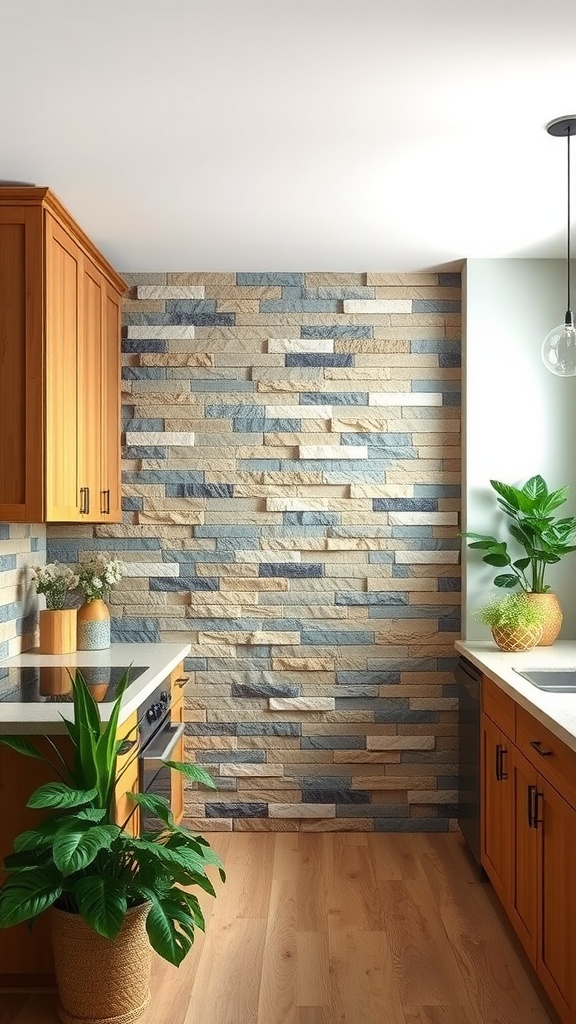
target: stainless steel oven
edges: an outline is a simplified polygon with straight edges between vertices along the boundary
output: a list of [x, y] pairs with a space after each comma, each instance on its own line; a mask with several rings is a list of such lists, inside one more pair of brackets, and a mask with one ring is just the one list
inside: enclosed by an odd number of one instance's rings
[[[137, 740], [126, 740], [127, 747], [133, 746], [138, 760], [138, 789], [140, 793], [150, 793], [161, 796], [172, 803], [172, 770], [165, 766], [165, 761], [169, 760], [174, 749], [178, 744], [184, 732], [184, 724], [171, 722], [171, 695], [165, 684], [161, 684], [146, 700], [138, 711]], [[140, 830], [155, 830], [161, 826], [160, 821], [140, 806]], [[121, 749], [120, 754], [126, 752]]]

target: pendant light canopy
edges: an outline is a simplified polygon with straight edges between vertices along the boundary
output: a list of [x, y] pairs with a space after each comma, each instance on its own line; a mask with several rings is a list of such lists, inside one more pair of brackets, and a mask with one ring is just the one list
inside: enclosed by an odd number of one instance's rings
[[576, 333], [571, 305], [570, 271], [571, 249], [570, 239], [571, 235], [571, 204], [570, 200], [571, 190], [570, 149], [571, 137], [576, 135], [576, 116], [558, 118], [550, 122], [546, 127], [547, 132], [553, 136], [566, 138], [567, 142], [567, 302], [564, 322], [551, 330], [546, 337], [542, 346], [542, 358], [547, 369], [558, 376], [576, 376]]

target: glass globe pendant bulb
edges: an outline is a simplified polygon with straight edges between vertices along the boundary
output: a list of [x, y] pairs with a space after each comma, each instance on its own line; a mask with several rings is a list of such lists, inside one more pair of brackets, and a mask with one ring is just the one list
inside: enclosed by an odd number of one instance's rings
[[545, 338], [542, 347], [542, 358], [545, 365], [548, 370], [558, 376], [565, 377], [576, 376], [576, 332], [572, 313], [568, 312], [564, 323], [552, 329]]

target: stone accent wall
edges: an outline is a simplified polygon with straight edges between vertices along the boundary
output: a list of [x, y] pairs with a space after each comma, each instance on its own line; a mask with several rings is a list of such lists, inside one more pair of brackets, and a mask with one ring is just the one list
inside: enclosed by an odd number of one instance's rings
[[31, 583], [30, 566], [44, 564], [46, 557], [46, 528], [42, 525], [14, 524], [0, 523], [0, 659], [7, 658], [33, 647], [37, 642], [37, 622], [38, 600], [35, 589]]
[[127, 274], [133, 288], [124, 313], [124, 525], [49, 529], [49, 558], [72, 562], [98, 549], [117, 553], [127, 564], [128, 576], [113, 593], [113, 638], [124, 641], [187, 640], [192, 643], [186, 701], [188, 755], [212, 770], [218, 791], [188, 790], [187, 817], [200, 829], [265, 829], [446, 830], [455, 816], [456, 697], [452, 677], [454, 640], [459, 636], [460, 380], [460, 277], [454, 274], [223, 273]]

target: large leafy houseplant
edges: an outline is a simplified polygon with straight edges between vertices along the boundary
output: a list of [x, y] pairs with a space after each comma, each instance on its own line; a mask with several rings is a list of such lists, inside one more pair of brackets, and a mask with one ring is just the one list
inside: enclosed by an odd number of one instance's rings
[[494, 585], [501, 588], [520, 588], [527, 593], [543, 594], [551, 591], [545, 580], [545, 573], [548, 566], [560, 561], [563, 556], [576, 549], [576, 517], [556, 518], [552, 513], [567, 501], [568, 486], [550, 492], [542, 475], [534, 475], [520, 488], [495, 480], [489, 482], [496, 492], [498, 505], [509, 519], [509, 532], [525, 554], [517, 559], [510, 554], [507, 542], [499, 540], [493, 536], [467, 532], [463, 536], [470, 538], [469, 547], [485, 552], [483, 559], [488, 565], [508, 570], [494, 578]]
[[[159, 830], [134, 837], [126, 830], [127, 821], [118, 826], [114, 819], [114, 797], [117, 753], [121, 744], [116, 739], [122, 696], [128, 682], [129, 669], [124, 675], [107, 725], [102, 725], [99, 709], [79, 671], [73, 681], [74, 721], [63, 720], [72, 744], [73, 760], [66, 760], [48, 736], [53, 754], [46, 758], [28, 738], [13, 736], [0, 736], [0, 742], [25, 756], [42, 759], [50, 765], [58, 779], [40, 786], [29, 798], [27, 806], [47, 812], [37, 825], [16, 837], [13, 853], [5, 858], [7, 878], [0, 890], [0, 928], [33, 920], [53, 905], [81, 916], [93, 930], [111, 941], [117, 936], [129, 909], [147, 903], [146, 929], [151, 946], [166, 960], [178, 966], [193, 945], [195, 928], [204, 928], [204, 919], [197, 896], [188, 890], [194, 885], [213, 896], [217, 895], [206, 869], [215, 865], [224, 881], [222, 865], [206, 840], [175, 823], [167, 799], [147, 793], [131, 794], [134, 801], [158, 818]], [[198, 765], [168, 761], [164, 764], [214, 789], [212, 778]]]

